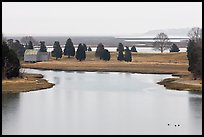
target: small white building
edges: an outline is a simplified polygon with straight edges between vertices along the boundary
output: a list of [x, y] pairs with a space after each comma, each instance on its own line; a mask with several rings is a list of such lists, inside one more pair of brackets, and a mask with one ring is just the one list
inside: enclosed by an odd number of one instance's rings
[[47, 52], [41, 52], [40, 50], [32, 49], [27, 49], [24, 54], [24, 61], [27, 62], [33, 62], [44, 61], [48, 61], [49, 59], [49, 53]]

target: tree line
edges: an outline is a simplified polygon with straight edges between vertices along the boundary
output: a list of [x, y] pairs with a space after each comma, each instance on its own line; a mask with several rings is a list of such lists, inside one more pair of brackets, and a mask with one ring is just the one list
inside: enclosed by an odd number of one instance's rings
[[[37, 43], [32, 37], [28, 37], [21, 39], [22, 43], [18, 40], [10, 39], [6, 40], [2, 33], [2, 77], [6, 78], [10, 78], [19, 76], [20, 62], [24, 55], [25, 49], [34, 49], [33, 43]], [[187, 45], [187, 57], [189, 61], [189, 65], [188, 69], [192, 74], [194, 79], [202, 79], [202, 29], [195, 27], [188, 33], [189, 39]], [[91, 47], [87, 47], [85, 43], [79, 43], [78, 47], [76, 52], [72, 41], [69, 37], [66, 42], [64, 51], [62, 51], [59, 41], [55, 41], [53, 46], [53, 50], [50, 54], [57, 59], [62, 58], [62, 53], [69, 58], [75, 56], [76, 60], [82, 61], [86, 59], [86, 51], [92, 51]], [[155, 38], [154, 47], [156, 50], [160, 50], [162, 54], [162, 52], [170, 47], [170, 52], [178, 52], [180, 51], [176, 44], [170, 42], [167, 35], [164, 33], [159, 33]], [[132, 46], [130, 50], [126, 45], [124, 49], [123, 43], [119, 43], [117, 49], [118, 55], [116, 60], [121, 61], [132, 62], [132, 52], [137, 52], [136, 47]], [[102, 43], [99, 43], [95, 52], [95, 57], [108, 62], [111, 58], [110, 52], [106, 49]], [[44, 41], [40, 41], [38, 44], [41, 52], [48, 52]]]
[[[74, 46], [74, 45], [71, 39], [69, 38], [68, 38], [65, 45], [64, 52], [63, 52], [61, 47], [59, 41], [55, 41], [53, 46], [53, 50], [51, 53], [51, 55], [57, 59], [62, 58], [62, 55], [69, 57], [67, 58], [73, 57], [75, 56], [77, 60], [82, 61], [86, 59], [86, 51], [91, 51], [93, 50], [89, 47], [87, 48], [86, 44], [82, 43], [79, 43], [77, 50], [76, 52]], [[125, 60], [123, 61], [131, 62], [132, 60], [132, 56], [131, 52], [137, 52], [137, 51], [134, 45], [131, 49], [131, 51], [127, 45], [125, 50], [124, 47], [122, 43], [119, 43], [117, 50], [118, 51], [118, 55], [117, 60], [121, 61]], [[99, 43], [95, 52], [95, 57], [100, 59], [101, 60], [109, 61], [111, 59], [111, 55], [107, 48], [106, 50], [104, 46], [102, 43]]]

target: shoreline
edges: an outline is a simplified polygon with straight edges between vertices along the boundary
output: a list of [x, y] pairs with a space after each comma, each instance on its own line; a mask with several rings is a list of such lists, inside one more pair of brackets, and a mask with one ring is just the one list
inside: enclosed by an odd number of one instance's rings
[[51, 88], [56, 84], [50, 83], [45, 79], [42, 78], [45, 77], [41, 74], [25, 73], [24, 74], [23, 72], [22, 77], [19, 77], [10, 79], [6, 79], [2, 80], [2, 94], [9, 94], [18, 93], [34, 91], [45, 89]]
[[[199, 88], [202, 93], [202, 80], [198, 81], [190, 79], [191, 75], [188, 69], [188, 64], [187, 53], [182, 52], [172, 53], [132, 53], [132, 62], [117, 61], [117, 52], [110, 52], [111, 56], [110, 61], [104, 61], [99, 59], [95, 57], [95, 52], [93, 51], [91, 52], [86, 52], [86, 60], [81, 62], [76, 60], [75, 57], [68, 58], [64, 56], [60, 59], [56, 60], [52, 57], [49, 58], [49, 60], [44, 62], [28, 63], [22, 61], [21, 64], [22, 68], [27, 68], [44, 70], [65, 71], [70, 71], [93, 72], [122, 72], [129, 73], [152, 74], [169, 74], [179, 77], [179, 81], [166, 81], [162, 83], [156, 83], [166, 86], [167, 83], [175, 83], [167, 86], [167, 88], [171, 88], [177, 90], [182, 90], [186, 89], [184, 85], [191, 87], [187, 90], [192, 91]], [[192, 82], [195, 82], [199, 85], [190, 86], [188, 85], [192, 85]], [[182, 80], [185, 83], [181, 83]], [[188, 79], [188, 81], [185, 80]]]
[[[172, 74], [173, 77], [174, 73], [168, 72], [165, 73], [161, 72], [146, 72], [142, 71], [126, 70], [120, 70], [102, 69], [96, 70], [98, 69], [72, 69], [60, 68], [62, 69], [56, 68], [47, 68], [31, 67], [24, 67], [26, 66], [22, 67], [22, 69], [30, 69], [45, 70], [60, 71], [64, 71], [71, 72], [75, 71], [80, 72], [119, 72], [128, 73], [132, 73], [147, 74]], [[175, 76], [179, 76], [177, 75], [175, 74]]]
[[159, 72], [152, 72], [136, 71], [120, 70], [102, 69], [98, 70], [92, 69], [93, 70], [79, 69], [67, 69], [63, 68], [59, 69], [53, 68], [52, 69], [48, 68], [44, 68], [32, 67], [33, 68], [27, 67], [23, 67], [22, 69], [26, 68], [31, 69], [45, 70], [60, 71], [73, 72], [71, 71], [84, 72], [116, 72], [131, 73], [148, 74], [167, 74], [171, 74], [169, 75], [174, 76], [178, 78], [166, 78], [156, 83], [157, 84], [162, 85], [168, 89], [177, 90], [182, 90], [191, 91], [200, 92], [202, 93], [202, 82], [200, 83], [201, 85], [195, 84], [189, 84], [184, 81], [187, 81], [188, 83], [189, 79], [188, 81], [183, 78], [187, 76], [187, 74], [177, 73], [165, 72], [167, 73]]

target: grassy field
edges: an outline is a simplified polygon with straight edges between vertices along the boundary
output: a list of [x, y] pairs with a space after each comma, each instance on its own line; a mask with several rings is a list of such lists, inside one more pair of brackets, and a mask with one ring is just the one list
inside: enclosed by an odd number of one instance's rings
[[64, 56], [60, 59], [56, 60], [52, 56], [48, 61], [44, 62], [30, 63], [21, 62], [21, 66], [25, 68], [32, 68], [43, 69], [54, 70], [77, 71], [91, 71], [124, 72], [139, 73], [162, 74], [172, 74], [181, 77], [177, 79], [168, 79], [163, 81], [159, 83], [165, 86], [170, 89], [184, 90], [197, 91], [202, 91], [202, 80], [192, 80], [190, 72], [188, 70], [188, 62], [187, 57], [185, 52], [177, 53], [132, 53], [132, 62], [117, 61], [117, 52], [111, 52], [111, 61], [104, 61], [94, 57], [95, 52], [86, 52], [86, 61], [78, 61], [73, 57], [69, 58]]
[[156, 73], [161, 74], [165, 73], [168, 74], [175, 73], [179, 72], [188, 73], [187, 69], [188, 67], [188, 62], [186, 57], [186, 53], [137, 53], [133, 53], [132, 58], [132, 62], [117, 61], [117, 52], [111, 52], [111, 60], [109, 61], [104, 61], [97, 58], [95, 58], [94, 53], [96, 52], [87, 52], [87, 56], [86, 60], [81, 62], [77, 61], [74, 57], [70, 58], [68, 58], [64, 56], [60, 59], [58, 60], [53, 59], [55, 58], [50, 58], [50, 60], [46, 62], [30, 63], [26, 63], [22, 62], [22, 67], [29, 68], [35, 68], [48, 69], [59, 70], [80, 71], [78, 70], [85, 71], [110, 71], [129, 72], [148, 73]]
[[26, 73], [21, 77], [17, 78], [9, 79], [2, 80], [2, 94], [14, 93], [25, 92], [37, 90], [43, 89], [50, 88], [54, 86], [54, 84], [48, 82], [47, 80], [43, 79], [43, 75], [39, 74], [30, 74]]

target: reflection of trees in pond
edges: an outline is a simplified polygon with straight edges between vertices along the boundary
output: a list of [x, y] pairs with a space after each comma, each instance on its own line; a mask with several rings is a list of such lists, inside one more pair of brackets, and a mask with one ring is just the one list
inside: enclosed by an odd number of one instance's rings
[[54, 82], [56, 85], [60, 83], [60, 78], [58, 77], [52, 77], [54, 78]]
[[192, 112], [192, 115], [197, 118], [202, 118], [202, 97], [189, 97], [189, 108], [193, 111], [189, 111]]
[[12, 125], [16, 124], [15, 123], [15, 121], [13, 121], [13, 117], [18, 117], [18, 114], [17, 113], [19, 109], [20, 98], [20, 94], [18, 93], [14, 94], [10, 94], [2, 95], [2, 133], [6, 131], [4, 130], [7, 130], [7, 128], [11, 128], [12, 127], [7, 127], [7, 125], [11, 125], [8, 123], [13, 123]]
[[189, 102], [188, 100], [189, 108], [189, 116], [190, 126], [192, 130], [193, 131], [197, 132], [194, 134], [201, 134], [202, 132], [202, 95], [200, 98], [199, 95], [194, 94], [194, 95], [191, 96], [193, 97], [189, 97]]
[[18, 109], [19, 105], [19, 102], [20, 94], [18, 93], [14, 94], [10, 94], [2, 95], [2, 114], [4, 113], [8, 113], [12, 112], [13, 114], [13, 111]]

